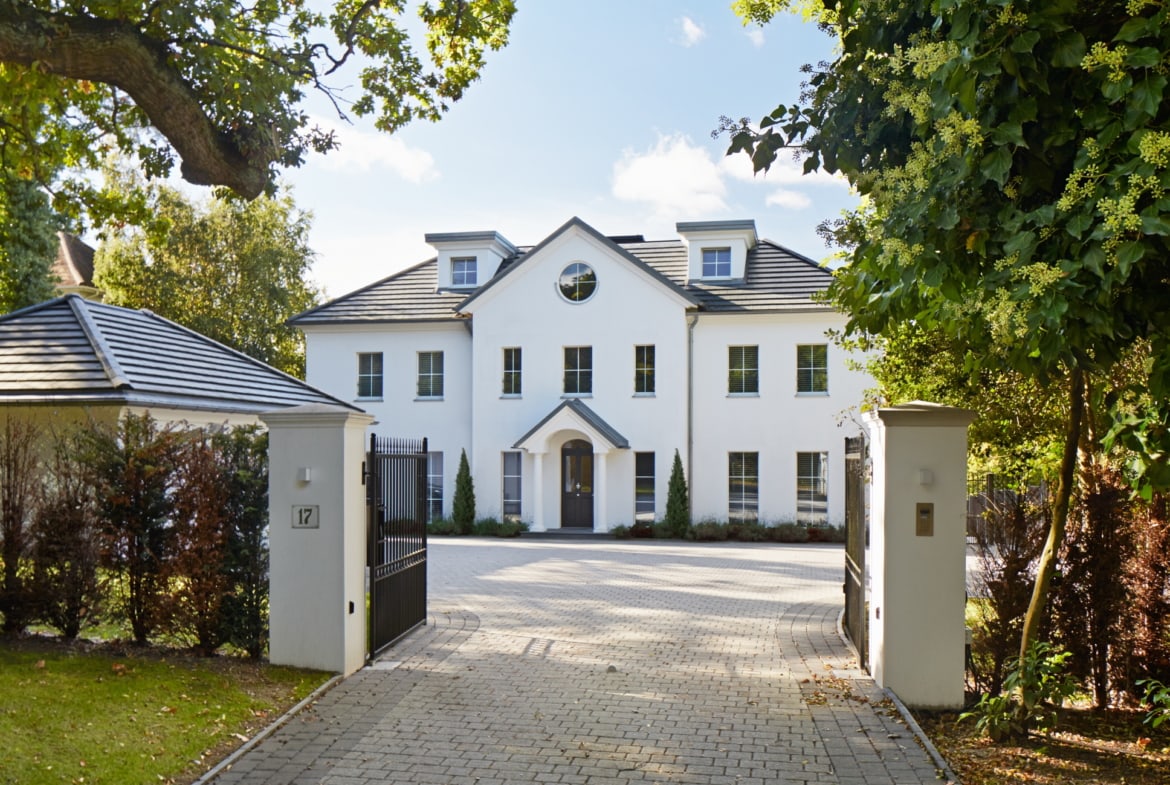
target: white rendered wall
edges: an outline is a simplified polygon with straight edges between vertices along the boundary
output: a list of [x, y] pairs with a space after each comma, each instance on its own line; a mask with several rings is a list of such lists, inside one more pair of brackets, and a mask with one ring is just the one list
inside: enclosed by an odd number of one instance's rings
[[[604, 486], [604, 504], [594, 491], [594, 528], [603, 530], [634, 521], [634, 451], [656, 453], [656, 505], [659, 518], [664, 513], [670, 468], [675, 448], [686, 454], [686, 301], [588, 234], [571, 230], [552, 241], [521, 267], [471, 304], [473, 316], [472, 409], [474, 454], [470, 454], [480, 516], [501, 514], [501, 451], [508, 450], [566, 398], [563, 392], [564, 347], [592, 346], [593, 394], [577, 397], [629, 441], [629, 450], [610, 451], [604, 459], [605, 477], [595, 476], [595, 486]], [[542, 465], [543, 518], [546, 528], [560, 527], [560, 449], [564, 442], [584, 434], [566, 430], [551, 441]], [[556, 286], [563, 268], [574, 262], [586, 262], [597, 272], [598, 286], [592, 298], [579, 304], [564, 300]], [[655, 394], [634, 395], [635, 347], [639, 345], [655, 346]], [[522, 396], [501, 397], [504, 347], [522, 348]], [[536, 518], [534, 456], [523, 455], [522, 519], [530, 523]], [[595, 456], [595, 473], [602, 461]]]
[[[309, 384], [365, 410], [376, 417], [371, 430], [379, 435], [409, 438], [427, 438], [429, 451], [443, 453], [444, 515], [450, 514], [460, 450], [466, 448], [471, 459], [471, 335], [465, 321], [410, 323], [388, 327], [384, 325], [306, 326], [306, 380]], [[444, 397], [440, 400], [418, 400], [417, 395], [418, 354], [422, 351], [444, 351]], [[379, 399], [357, 397], [358, 354], [373, 352], [383, 353], [383, 396]]]
[[[350, 674], [364, 665], [366, 652], [365, 568], [367, 564], [365, 491], [361, 473], [366, 447], [365, 432], [372, 419], [369, 415], [327, 405], [308, 405], [264, 414], [263, 419], [269, 430], [270, 662]], [[294, 528], [294, 507], [316, 506], [319, 514], [317, 528]]]
[[[844, 327], [844, 317], [831, 311], [778, 314], [700, 314], [694, 333], [694, 440], [689, 481], [694, 521], [705, 518], [728, 519], [728, 452], [759, 452], [759, 520], [767, 523], [796, 520], [797, 452], [828, 452], [828, 521], [837, 526], [844, 522], [844, 439], [861, 431], [856, 419], [865, 389], [873, 383], [868, 375], [848, 367], [849, 355], [829, 341], [825, 330]], [[797, 394], [797, 345], [828, 344], [828, 394]], [[728, 394], [728, 346], [759, 346], [759, 395], [745, 396]]]
[[[966, 502], [966, 430], [974, 415], [967, 411], [928, 404], [914, 403], [866, 414], [872, 464], [872, 490], [870, 500], [871, 537], [866, 569], [870, 577], [869, 612], [869, 656], [871, 672], [878, 685], [893, 690], [906, 705], [935, 709], [959, 709], [964, 702]], [[929, 536], [918, 532], [916, 508], [919, 503], [933, 504], [933, 531]]]

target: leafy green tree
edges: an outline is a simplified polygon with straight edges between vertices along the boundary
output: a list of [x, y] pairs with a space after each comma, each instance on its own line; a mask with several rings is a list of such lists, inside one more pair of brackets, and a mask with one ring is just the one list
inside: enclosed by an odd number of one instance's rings
[[[136, 158], [149, 176], [165, 176], [179, 157], [182, 177], [195, 184], [224, 186], [249, 199], [272, 188], [276, 168], [300, 165], [309, 151], [324, 152], [336, 145], [331, 134], [312, 126], [304, 102], [308, 90], [324, 94], [339, 112], [373, 116], [379, 129], [390, 132], [415, 119], [435, 120], [479, 77], [487, 50], [505, 46], [515, 6], [512, 0], [442, 0], [422, 3], [418, 9], [426, 52], [413, 40], [406, 1], [335, 0], [328, 4], [299, 0], [116, 0], [0, 0], [0, 169], [48, 185], [62, 166], [93, 170], [110, 149]], [[57, 185], [60, 200], [102, 201], [83, 177], [73, 176]]]
[[[849, 313], [848, 333], [878, 335], [896, 325], [914, 322], [936, 329], [965, 348], [972, 363], [1001, 365], [1045, 385], [1057, 383], [1068, 393], [1053, 514], [1021, 640], [1021, 661], [1035, 639], [1063, 538], [1092, 376], [1108, 373], [1135, 341], [1149, 342], [1148, 407], [1135, 412], [1118, 407], [1114, 435], [1143, 455], [1138, 481], [1147, 491], [1170, 480], [1164, 456], [1170, 447], [1170, 292], [1165, 263], [1170, 245], [1170, 105], [1161, 100], [1167, 85], [1162, 54], [1170, 49], [1170, 9], [1159, 3], [1064, 0], [1006, 5], [962, 0], [905, 3], [894, 0], [826, 0], [821, 21], [841, 38], [837, 60], [812, 72], [802, 106], [780, 106], [757, 124], [727, 121], [732, 150], [749, 153], [757, 170], [767, 169], [785, 147], [801, 148], [807, 170], [842, 172], [864, 198], [862, 206], [828, 230], [849, 254], [830, 289], [831, 300]], [[767, 16], [787, 3], [748, 3]]]
[[674, 455], [668, 486], [667, 502], [664, 520], [667, 529], [671, 532], [672, 536], [681, 537], [685, 536], [691, 525], [688, 489], [683, 467], [679, 453], [676, 448]]
[[268, 434], [254, 426], [229, 429], [215, 434], [212, 439], [222, 455], [226, 470], [228, 531], [225, 570], [231, 584], [231, 593], [224, 599], [224, 616], [228, 640], [255, 658], [262, 656], [268, 637], [267, 609], [268, 603], [269, 554], [267, 542], [268, 516]]
[[476, 505], [473, 481], [465, 451], [461, 449], [461, 456], [456, 478], [452, 515], [453, 520], [460, 534], [469, 534], [474, 530]]
[[192, 203], [177, 190], [157, 183], [143, 184], [136, 178], [123, 176], [114, 180], [126, 193], [141, 186], [153, 218], [143, 229], [127, 225], [111, 232], [95, 255], [95, 283], [104, 290], [108, 303], [135, 308], [146, 308], [288, 373], [303, 377], [304, 349], [302, 333], [285, 323], [290, 317], [319, 303], [320, 292], [306, 280], [314, 255], [308, 244], [311, 217], [296, 208], [290, 196], [262, 197], [250, 202], [233, 199], [214, 199], [205, 205]]
[[34, 614], [33, 597], [25, 563], [32, 545], [31, 527], [40, 503], [40, 490], [45, 478], [45, 461], [38, 444], [42, 436], [42, 429], [31, 421], [6, 414], [0, 434], [0, 613], [4, 613], [3, 632], [22, 633]]
[[57, 230], [62, 226], [62, 219], [50, 208], [47, 194], [34, 183], [5, 173], [0, 178], [0, 314], [38, 303], [51, 298], [55, 292], [51, 271], [57, 247]]

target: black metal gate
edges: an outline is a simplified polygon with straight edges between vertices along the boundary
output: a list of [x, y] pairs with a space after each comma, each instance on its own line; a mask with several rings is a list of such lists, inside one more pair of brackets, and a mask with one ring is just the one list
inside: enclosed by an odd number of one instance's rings
[[866, 450], [864, 436], [845, 438], [845, 502], [846, 548], [844, 593], [845, 597], [844, 629], [857, 651], [860, 667], [867, 669], [867, 648], [868, 626], [865, 578], [865, 553], [868, 542], [865, 485]]
[[366, 467], [368, 515], [369, 577], [369, 647], [371, 657], [426, 620], [427, 547], [426, 538], [427, 493], [427, 441], [372, 437]]

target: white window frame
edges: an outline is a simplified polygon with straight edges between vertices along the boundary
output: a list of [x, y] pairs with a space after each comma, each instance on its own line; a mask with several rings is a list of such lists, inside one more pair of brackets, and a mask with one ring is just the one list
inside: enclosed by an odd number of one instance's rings
[[809, 526], [828, 526], [828, 452], [821, 451], [798, 452], [796, 460], [796, 496], [797, 500], [796, 515], [797, 522]]
[[[362, 400], [379, 400], [383, 399], [384, 383], [384, 360], [382, 352], [367, 352], [358, 354], [357, 399]], [[368, 386], [363, 391], [363, 382]]]
[[656, 350], [655, 345], [635, 345], [635, 366], [634, 395], [653, 396], [656, 392]]
[[451, 284], [453, 288], [470, 288], [478, 285], [478, 271], [477, 256], [469, 257], [452, 257], [451, 262]]
[[441, 400], [444, 396], [444, 351], [421, 351], [417, 353], [417, 400]]
[[427, 452], [427, 476], [426, 515], [428, 523], [440, 520], [443, 516], [444, 490], [443, 451]]
[[[635, 452], [634, 517], [636, 522], [653, 522], [656, 517], [656, 456], [654, 452]], [[649, 474], [642, 473], [639, 466], [639, 462], [649, 460]], [[649, 491], [648, 497], [640, 492], [643, 487], [648, 487]], [[648, 480], [648, 484], [644, 486], [643, 482]]]
[[[502, 519], [506, 521], [520, 521], [522, 514], [522, 494], [523, 490], [522, 475], [522, 455], [520, 451], [504, 451], [501, 455], [501, 511]], [[515, 480], [515, 495], [509, 495], [509, 480]], [[514, 462], [514, 467], [509, 467], [510, 459]], [[515, 470], [510, 473], [510, 468]]]
[[[591, 396], [593, 389], [593, 378], [592, 346], [565, 346], [564, 351], [564, 365], [563, 392], [565, 396]], [[583, 356], [587, 358], [588, 362], [583, 364], [581, 360]], [[570, 356], [574, 357], [574, 364], [570, 366]], [[574, 379], [574, 384], [570, 385], [570, 378]], [[588, 384], [581, 384], [584, 379]], [[571, 390], [570, 386], [576, 389]]]
[[802, 344], [796, 346], [797, 354], [797, 395], [828, 395], [828, 344]]
[[[758, 396], [760, 387], [759, 380], [760, 365], [759, 360], [759, 345], [733, 345], [728, 347], [728, 396]], [[736, 389], [737, 371], [740, 375], [740, 389]], [[737, 365], [737, 351], [739, 356]]]
[[703, 247], [701, 251], [701, 266], [702, 278], [706, 279], [715, 278], [730, 278], [732, 265], [731, 247]]
[[[503, 371], [501, 395], [505, 397], [520, 397], [522, 393], [522, 349], [518, 347], [503, 347]], [[509, 363], [511, 358], [513, 362]]]
[[[728, 522], [759, 522], [759, 452], [728, 452]], [[736, 456], [740, 456], [740, 472], [736, 474], [737, 464]], [[747, 489], [754, 482], [755, 494], [750, 494]], [[749, 474], [746, 469], [754, 467], [754, 474]], [[736, 493], [738, 483], [739, 493]]]

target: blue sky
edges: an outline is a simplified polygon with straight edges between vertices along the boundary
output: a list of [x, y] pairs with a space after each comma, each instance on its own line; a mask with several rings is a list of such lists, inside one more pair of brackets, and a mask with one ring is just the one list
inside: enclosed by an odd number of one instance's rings
[[490, 55], [482, 77], [438, 124], [414, 124], [390, 137], [361, 120], [348, 127], [332, 118], [324, 104], [315, 109], [320, 123], [336, 125], [342, 148], [285, 174], [298, 206], [313, 213], [314, 278], [334, 298], [434, 255], [422, 238], [427, 232], [496, 230], [516, 244], [536, 243], [574, 215], [607, 234], [644, 234], [649, 239], [673, 238], [676, 221], [754, 218], [760, 234], [820, 261], [830, 253], [814, 232], [818, 223], [857, 203], [842, 181], [820, 174], [801, 178], [799, 165], [786, 158], [766, 176], [752, 176], [746, 157], [724, 158], [727, 140], [710, 138], [721, 114], [758, 118], [780, 103], [796, 103], [801, 81], [800, 64], [829, 58], [833, 41], [795, 17], [780, 18], [764, 28], [744, 28], [726, 3], [648, 0], [521, 0], [508, 47]]

